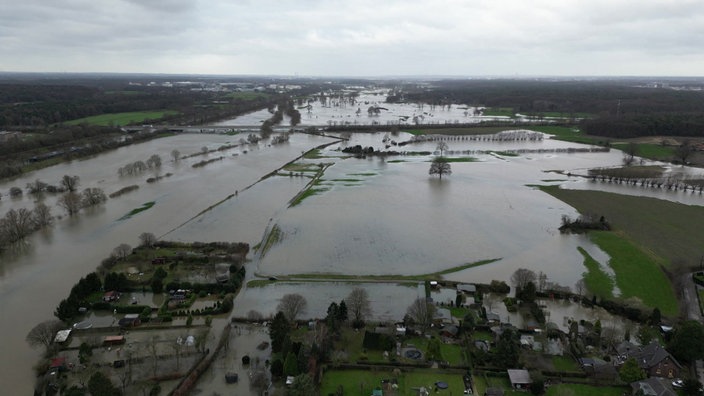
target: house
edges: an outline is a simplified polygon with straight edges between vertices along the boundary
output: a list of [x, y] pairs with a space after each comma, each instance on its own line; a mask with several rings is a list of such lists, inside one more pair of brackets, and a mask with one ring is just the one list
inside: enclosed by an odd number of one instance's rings
[[470, 295], [474, 295], [476, 292], [476, 286], [472, 284], [457, 284], [456, 288], [458, 293], [462, 293]]
[[654, 341], [643, 347], [629, 350], [625, 355], [624, 363], [629, 358], [634, 358], [638, 363], [640, 367], [644, 369], [649, 377], [654, 377], [675, 378], [679, 377], [682, 367], [670, 353], [665, 350], [657, 341]]
[[523, 390], [528, 389], [532, 381], [529, 373], [527, 370], [519, 369], [507, 369], [512, 388], [516, 390]]
[[128, 314], [118, 321], [118, 325], [122, 328], [133, 327], [139, 326], [141, 323], [141, 321], [139, 317], [139, 314]]
[[487, 312], [486, 315], [487, 324], [491, 325], [495, 325], [500, 323], [500, 318], [499, 314], [491, 312]]
[[630, 384], [632, 391], [632, 395], [649, 396], [677, 396], [677, 393], [673, 391], [669, 381], [662, 378], [651, 377], [643, 380], [634, 382]]
[[57, 357], [51, 359], [49, 368], [50, 372], [52, 370], [64, 371], [67, 370], [66, 357]]
[[446, 308], [438, 308], [435, 312], [433, 322], [436, 324], [454, 324], [455, 322], [453, 318], [450, 310]]
[[111, 302], [118, 301], [120, 298], [120, 293], [116, 291], [109, 291], [105, 293], [104, 292], [103, 298], [102, 298], [104, 302]]
[[54, 343], [61, 343], [66, 342], [72, 330], [70, 329], [64, 329], [66, 330], [61, 330], [57, 332], [54, 339]]
[[456, 337], [459, 331], [459, 328], [455, 325], [447, 325], [442, 329], [440, 333], [443, 337], [454, 338]]

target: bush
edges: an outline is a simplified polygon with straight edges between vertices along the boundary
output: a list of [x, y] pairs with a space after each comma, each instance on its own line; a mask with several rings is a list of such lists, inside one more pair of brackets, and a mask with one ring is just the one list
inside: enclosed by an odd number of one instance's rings
[[510, 292], [510, 286], [503, 281], [492, 280], [489, 286], [489, 291], [494, 293], [507, 294]]

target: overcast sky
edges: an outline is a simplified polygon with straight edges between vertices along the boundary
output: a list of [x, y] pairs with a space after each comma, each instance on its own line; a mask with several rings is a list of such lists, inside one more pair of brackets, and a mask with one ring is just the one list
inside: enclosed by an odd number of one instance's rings
[[704, 76], [704, 0], [423, 0], [7, 0], [0, 0], [0, 71], [81, 72], [118, 72], [342, 76], [436, 75], [451, 76], [504, 76], [559, 75], [619, 76], [623, 75]]

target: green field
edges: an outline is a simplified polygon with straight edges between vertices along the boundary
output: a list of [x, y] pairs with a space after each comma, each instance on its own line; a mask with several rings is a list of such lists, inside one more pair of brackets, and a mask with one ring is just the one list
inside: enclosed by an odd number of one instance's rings
[[657, 260], [640, 249], [623, 236], [617, 233], [608, 231], [593, 231], [589, 233], [590, 239], [594, 242], [611, 257], [609, 264], [615, 272], [615, 281], [621, 292], [621, 298], [637, 297], [647, 306], [653, 308], [658, 307], [663, 314], [673, 316], [678, 313], [678, 303], [673, 289], [668, 279], [659, 266], [661, 260]]
[[[670, 146], [664, 146], [659, 144], [643, 143], [637, 143], [636, 148], [636, 154], [637, 156], [651, 159], [665, 161], [670, 161], [675, 155], [675, 148]], [[624, 151], [624, 152], [628, 150], [629, 143], [613, 143], [611, 147]]]
[[152, 111], [130, 112], [105, 114], [93, 116], [68, 121], [64, 124], [73, 125], [86, 124], [104, 126], [122, 126], [134, 124], [140, 124], [148, 120], [158, 120], [164, 117], [178, 114], [178, 111], [168, 110], [159, 110], [157, 111]]
[[592, 213], [606, 218], [615, 230], [614, 232], [590, 232], [593, 241], [612, 257], [609, 265], [614, 269], [616, 285], [620, 288], [623, 297], [636, 296], [650, 307], [658, 307], [665, 315], [673, 315], [677, 313], [677, 304], [674, 291], [660, 266], [676, 270], [677, 266], [698, 264], [702, 253], [701, 236], [701, 225], [704, 221], [704, 207], [686, 205], [668, 201], [645, 197], [630, 196], [597, 191], [566, 190], [553, 187], [540, 187], [545, 191], [575, 208], [581, 213]]

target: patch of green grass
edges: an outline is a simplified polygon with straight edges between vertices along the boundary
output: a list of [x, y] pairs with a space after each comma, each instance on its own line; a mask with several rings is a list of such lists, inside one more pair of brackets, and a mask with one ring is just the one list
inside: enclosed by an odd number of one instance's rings
[[408, 162], [405, 160], [390, 160], [385, 162], [389, 163], [399, 163]]
[[515, 117], [515, 113], [513, 109], [514, 108], [502, 107], [488, 107], [490, 108], [486, 108], [482, 111], [482, 115], [487, 116], [498, 116]]
[[518, 153], [507, 151], [493, 151], [489, 152], [491, 153], [502, 156], [513, 157], [518, 157], [519, 155]]
[[604, 231], [593, 231], [589, 233], [590, 239], [594, 242], [611, 257], [609, 264], [614, 270], [616, 284], [621, 291], [621, 298], [637, 297], [648, 307], [658, 307], [663, 314], [671, 316], [678, 314], [678, 303], [673, 289], [664, 273], [661, 269], [659, 260], [644, 252], [624, 237], [614, 232]]
[[[395, 378], [392, 370], [328, 370], [322, 380], [320, 391], [321, 395], [335, 394], [340, 385], [345, 395], [371, 395], [373, 389], [381, 386], [381, 380]], [[434, 389], [434, 384], [439, 381], [448, 383], [448, 389], [433, 391], [433, 395], [445, 396], [462, 394], [464, 386], [461, 374], [453, 373], [447, 373], [437, 369], [417, 369], [410, 372], [404, 371], [397, 377], [398, 385], [398, 395], [405, 396], [418, 395], [418, 388], [423, 387]]]
[[261, 247], [261, 256], [264, 256], [272, 246], [279, 242], [283, 238], [283, 234], [279, 226], [276, 223], [271, 229], [265, 240], [264, 244]]
[[[675, 155], [675, 148], [671, 146], [664, 146], [659, 144], [645, 143], [636, 143], [636, 155], [642, 157], [656, 160], [667, 161], [671, 160]], [[612, 147], [626, 152], [629, 148], [630, 143], [622, 142], [617, 143], [613, 143]]]
[[274, 281], [266, 279], [254, 279], [256, 280], [251, 280], [247, 282], [247, 288], [265, 287], [271, 284], [276, 283], [276, 281]]
[[464, 264], [464, 265], [454, 267], [438, 272], [429, 275], [434, 275], [439, 276], [447, 274], [461, 271], [467, 269], [485, 265], [490, 264], [497, 261], [502, 258], [495, 258], [493, 259], [481, 260], [476, 262]]
[[378, 174], [374, 172], [363, 172], [361, 173], [351, 173], [350, 176], [374, 176]]
[[614, 280], [607, 273], [603, 271], [599, 263], [588, 254], [582, 247], [577, 247], [578, 250], [584, 258], [583, 264], [587, 268], [587, 272], [584, 275], [584, 281], [588, 290], [601, 298], [605, 298], [609, 299], [613, 298], [613, 292]]
[[144, 204], [140, 207], [132, 210], [128, 213], [119, 219], [120, 220], [124, 220], [128, 219], [137, 214], [141, 212], [149, 209], [153, 206], [155, 205], [155, 201], [151, 201]]
[[325, 156], [321, 155], [321, 150], [319, 149], [312, 149], [308, 151], [303, 155], [303, 158], [308, 159], [317, 159], [328, 158]]
[[552, 363], [555, 371], [566, 372], [572, 372], [581, 371], [576, 361], [568, 355], [564, 356], [552, 356]]
[[291, 202], [289, 206], [291, 207], [295, 206], [299, 204], [305, 199], [309, 197], [330, 190], [327, 188], [316, 188], [310, 187], [305, 190], [300, 194], [297, 195]]
[[566, 112], [529, 112], [524, 115], [535, 118], [549, 117], [558, 118], [570, 118], [568, 119], [577, 118], [589, 118], [594, 117], [594, 114], [588, 113], [578, 112], [574, 113]]
[[410, 281], [415, 281], [436, 280], [446, 274], [457, 272], [470, 268], [488, 264], [500, 260], [500, 258], [496, 258], [494, 259], [482, 260], [477, 262], [465, 264], [460, 266], [453, 267], [439, 272], [417, 275], [355, 275], [333, 274], [320, 273], [306, 274], [297, 274], [291, 275], [285, 278], [298, 279], [333, 279], [354, 280], [362, 282], [366, 280]]
[[317, 173], [320, 167], [315, 164], [294, 163], [290, 163], [285, 165], [282, 170], [296, 173], [301, 172], [310, 172]]
[[703, 313], [704, 311], [704, 289], [698, 289], [698, 293], [700, 309]]
[[461, 157], [451, 158], [445, 157], [446, 162], [451, 163], [457, 162], [458, 163], [469, 162], [473, 162], [477, 161], [477, 159], [472, 157]]
[[67, 121], [65, 124], [72, 125], [86, 124], [104, 126], [121, 126], [142, 123], [147, 120], [158, 120], [164, 117], [178, 114], [178, 112], [173, 110], [159, 110], [157, 111], [152, 111], [130, 112], [104, 114]]
[[646, 166], [627, 166], [615, 168], [598, 168], [589, 170], [590, 175], [613, 177], [630, 178], [657, 178], [661, 177], [666, 169], [662, 166], [656, 165], [648, 165]]
[[626, 393], [630, 394], [630, 387], [604, 386], [596, 386], [584, 384], [558, 384], [550, 386], [546, 390], [545, 396], [559, 396], [568, 394], [572, 396], [621, 396]]
[[526, 129], [553, 135], [556, 139], [571, 142], [596, 145], [604, 144], [607, 141], [603, 138], [585, 135], [576, 127], [552, 126], [531, 126]]
[[339, 179], [331, 179], [331, 181], [336, 182], [345, 182], [352, 183], [361, 182], [361, 180], [360, 179], [348, 178], [343, 178]]

